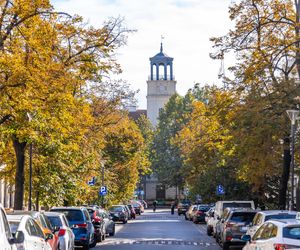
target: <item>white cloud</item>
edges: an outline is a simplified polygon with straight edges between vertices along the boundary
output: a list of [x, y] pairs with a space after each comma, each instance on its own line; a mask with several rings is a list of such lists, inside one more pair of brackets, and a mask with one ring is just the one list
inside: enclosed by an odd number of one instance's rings
[[131, 84], [133, 89], [141, 89], [138, 98], [140, 108], [146, 108], [146, 101], [147, 81], [150, 69], [149, 62], [149, 57], [153, 56], [159, 52], [161, 35], [164, 35], [165, 39], [163, 40], [164, 50], [168, 55], [174, 58], [174, 74], [177, 81], [177, 90], [179, 94], [184, 95], [189, 88], [193, 87], [195, 82], [206, 83], [210, 84], [219, 83], [218, 74], [220, 66], [220, 62], [211, 60], [208, 55], [212, 50], [212, 45], [209, 41], [210, 37], [223, 35], [227, 33], [230, 26], [230, 22], [228, 16], [228, 7], [231, 1], [227, 0], [133, 0], [55, 0], [53, 3], [57, 10], [65, 11], [71, 14], [78, 14], [82, 16], [94, 26], [99, 26], [109, 17], [115, 17], [120, 16], [124, 17], [128, 28], [138, 29], [137, 33], [129, 34], [128, 45], [118, 51], [118, 59], [123, 69], [123, 74], [119, 77], [126, 80]]

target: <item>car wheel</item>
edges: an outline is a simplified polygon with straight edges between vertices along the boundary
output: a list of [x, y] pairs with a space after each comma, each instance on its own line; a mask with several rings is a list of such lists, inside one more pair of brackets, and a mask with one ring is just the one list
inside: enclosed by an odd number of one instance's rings
[[88, 244], [84, 245], [83, 245], [82, 249], [85, 250], [89, 250], [90, 249], [90, 245]]
[[185, 220], [188, 220], [188, 218], [185, 214]]
[[212, 230], [211, 226], [207, 226], [207, 234], [208, 236], [212, 236]]
[[224, 250], [229, 250], [229, 248], [230, 246], [228, 242], [224, 242], [222, 248]]

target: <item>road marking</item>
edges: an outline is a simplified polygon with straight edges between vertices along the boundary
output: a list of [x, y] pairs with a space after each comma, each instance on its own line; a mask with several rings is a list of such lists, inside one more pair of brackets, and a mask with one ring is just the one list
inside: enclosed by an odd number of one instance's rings
[[136, 240], [131, 240], [133, 241], [125, 240], [119, 240], [113, 241], [106, 241], [101, 244], [104, 245], [126, 245], [130, 244], [131, 245], [143, 245], [141, 244], [148, 245], [172, 245], [191, 246], [199, 246], [208, 247], [215, 246], [218, 244], [214, 243], [201, 242], [189, 241], [171, 240], [167, 241], [163, 240], [142, 240], [144, 241]]

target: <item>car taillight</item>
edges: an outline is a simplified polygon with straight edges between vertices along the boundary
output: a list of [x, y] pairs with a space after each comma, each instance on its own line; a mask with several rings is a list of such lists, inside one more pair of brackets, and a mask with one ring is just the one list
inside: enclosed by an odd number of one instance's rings
[[97, 222], [98, 223], [102, 221], [102, 218], [97, 216], [95, 217], [94, 218], [94, 222]]
[[226, 241], [231, 241], [233, 237], [231, 236], [227, 236], [226, 239]]
[[293, 245], [281, 244], [274, 244], [274, 250], [280, 250], [293, 249], [297, 249], [300, 247], [298, 246]]
[[66, 232], [66, 229], [60, 229], [58, 233], [58, 236], [64, 236]]
[[202, 215], [203, 213], [203, 211], [197, 211], [197, 215]]

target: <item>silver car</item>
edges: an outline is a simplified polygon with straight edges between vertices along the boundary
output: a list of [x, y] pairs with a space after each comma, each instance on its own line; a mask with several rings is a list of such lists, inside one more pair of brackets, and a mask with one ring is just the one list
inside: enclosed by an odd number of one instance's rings
[[55, 212], [45, 212], [45, 214], [49, 219], [53, 227], [59, 229], [58, 233], [59, 239], [59, 250], [74, 250], [75, 241], [75, 237], [73, 232], [69, 225], [68, 221], [63, 213]]

